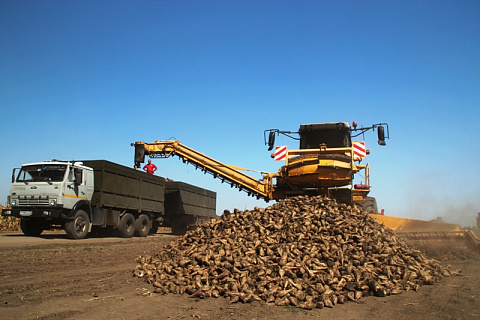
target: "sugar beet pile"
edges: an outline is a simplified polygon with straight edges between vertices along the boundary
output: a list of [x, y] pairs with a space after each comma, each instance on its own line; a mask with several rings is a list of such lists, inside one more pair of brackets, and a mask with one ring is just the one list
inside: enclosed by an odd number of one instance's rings
[[263, 301], [277, 305], [294, 305], [306, 309], [332, 307], [336, 304], [356, 300], [369, 295], [383, 296], [400, 293], [405, 290], [417, 290], [422, 284], [432, 284], [450, 273], [435, 260], [429, 259], [416, 250], [410, 248], [389, 229], [381, 225], [360, 210], [319, 197], [309, 197], [299, 196], [276, 203], [270, 207], [244, 211], [225, 212], [220, 219], [213, 220], [177, 239], [155, 254], [137, 257], [138, 264], [133, 272], [134, 276], [145, 278], [147, 282], [152, 284], [156, 293], [186, 293], [198, 298], [225, 297], [231, 302]]

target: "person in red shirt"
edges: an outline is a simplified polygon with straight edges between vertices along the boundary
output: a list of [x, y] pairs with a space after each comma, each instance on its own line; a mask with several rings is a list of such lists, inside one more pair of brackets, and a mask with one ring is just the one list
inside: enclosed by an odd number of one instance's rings
[[155, 164], [151, 163], [151, 160], [148, 160], [148, 164], [146, 164], [143, 168], [143, 170], [147, 172], [149, 174], [154, 174], [154, 173], [157, 169], [157, 168]]

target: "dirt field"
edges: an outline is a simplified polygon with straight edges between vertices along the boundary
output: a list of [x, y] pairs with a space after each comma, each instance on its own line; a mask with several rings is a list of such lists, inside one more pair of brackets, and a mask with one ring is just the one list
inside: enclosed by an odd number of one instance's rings
[[348, 303], [329, 308], [308, 311], [291, 307], [277, 307], [260, 302], [245, 304], [228, 304], [224, 298], [200, 300], [184, 295], [160, 295], [152, 294], [153, 287], [141, 279], [133, 277], [131, 271], [136, 266], [135, 257], [158, 250], [176, 237], [166, 232], [144, 238], [125, 239], [114, 237], [70, 240], [61, 232], [50, 232], [40, 238], [25, 237], [21, 232], [0, 232], [0, 318], [5, 319], [259, 319], [459, 319], [480, 319], [480, 259], [445, 261], [453, 270], [462, 269], [461, 275], [449, 277], [432, 286], [424, 286], [417, 292], [409, 291], [396, 296], [362, 298], [359, 303]]

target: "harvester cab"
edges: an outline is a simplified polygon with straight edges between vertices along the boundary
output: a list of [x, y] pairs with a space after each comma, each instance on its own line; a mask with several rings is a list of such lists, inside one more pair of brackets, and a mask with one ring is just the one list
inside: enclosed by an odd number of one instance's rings
[[[268, 150], [270, 151], [275, 147], [275, 136], [281, 134], [293, 139], [300, 141], [300, 149], [314, 149], [322, 146], [330, 148], [335, 148], [352, 147], [352, 137], [356, 137], [363, 134], [367, 131], [377, 129], [378, 140], [378, 144], [382, 146], [386, 145], [385, 139], [389, 137], [388, 123], [383, 123], [375, 124], [369, 127], [365, 127], [357, 128], [357, 122], [353, 120], [352, 129], [348, 122], [302, 124], [297, 132], [287, 131], [283, 131], [276, 129], [269, 129], [264, 131], [265, 144], [269, 146]], [[266, 134], [268, 132], [268, 141], [267, 143]], [[298, 135], [299, 137], [293, 136]]]
[[[302, 124], [297, 132], [274, 129], [264, 130], [264, 136], [265, 144], [268, 144], [268, 150], [272, 150], [275, 146], [275, 137], [281, 134], [299, 141], [299, 150], [286, 150], [285, 164], [279, 171], [275, 190], [276, 198], [280, 198], [298, 194], [322, 194], [348, 204], [356, 204], [373, 213], [377, 213], [376, 200], [367, 196], [370, 191], [369, 166], [360, 164], [364, 157], [369, 154], [364, 142], [353, 141], [352, 138], [362, 135], [369, 130], [378, 130], [378, 144], [386, 146], [385, 140], [388, 136], [388, 124], [384, 123], [375, 124], [369, 127], [357, 128], [357, 122], [352, 122], [353, 127], [347, 122], [327, 122], [321, 123]], [[364, 172], [365, 182], [354, 185], [353, 181], [354, 175], [360, 171]]]

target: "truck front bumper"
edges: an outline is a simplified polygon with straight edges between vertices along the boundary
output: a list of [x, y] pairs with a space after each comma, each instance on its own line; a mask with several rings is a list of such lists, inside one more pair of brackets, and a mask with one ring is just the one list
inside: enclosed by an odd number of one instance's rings
[[17, 207], [13, 208], [8, 208], [2, 209], [2, 216], [5, 217], [29, 218], [39, 218], [52, 219], [65, 218], [64, 211], [62, 208], [56, 207], [35, 208], [27, 207]]

